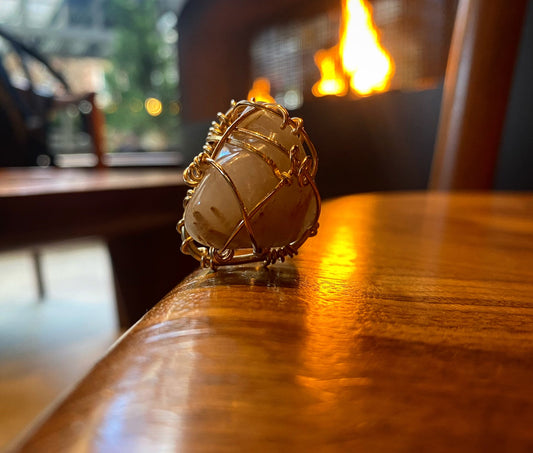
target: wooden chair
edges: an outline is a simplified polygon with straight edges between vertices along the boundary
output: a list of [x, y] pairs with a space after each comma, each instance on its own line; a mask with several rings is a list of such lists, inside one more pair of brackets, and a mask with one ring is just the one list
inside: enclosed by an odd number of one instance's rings
[[501, 0], [488, 1], [480, 0], [461, 0], [459, 3], [446, 72], [442, 105], [429, 188], [440, 190], [467, 189], [492, 189], [502, 134], [507, 111], [507, 104], [511, 88], [516, 57], [521, 35], [523, 21], [528, 0], [517, 0], [511, 3]]
[[[85, 95], [74, 95], [70, 93], [70, 88], [62, 74], [56, 71], [41, 54], [4, 31], [0, 29], [0, 37], [7, 41], [19, 57], [20, 61], [28, 80], [28, 87], [24, 89], [15, 88], [12, 84], [0, 61], [0, 111], [5, 111], [9, 123], [6, 130], [14, 131], [9, 135], [7, 145], [2, 151], [6, 155], [0, 158], [2, 164], [8, 166], [32, 166], [39, 164], [39, 153], [45, 155], [49, 152], [46, 145], [46, 128], [47, 118], [53, 110], [60, 110], [72, 105], [77, 105], [84, 101], [89, 103], [90, 107], [86, 113], [88, 133], [91, 138], [94, 153], [97, 158], [97, 167], [104, 167], [103, 161], [105, 133], [105, 119], [95, 102], [95, 93], [89, 93]], [[40, 62], [45, 66], [53, 78], [63, 86], [67, 93], [66, 95], [50, 97], [41, 96], [35, 88], [32, 74], [27, 64], [27, 59], [32, 59]], [[31, 251], [39, 299], [43, 300], [46, 294], [42, 267], [41, 250], [33, 247]], [[33, 117], [40, 119], [37, 127], [28, 126], [32, 121]]]

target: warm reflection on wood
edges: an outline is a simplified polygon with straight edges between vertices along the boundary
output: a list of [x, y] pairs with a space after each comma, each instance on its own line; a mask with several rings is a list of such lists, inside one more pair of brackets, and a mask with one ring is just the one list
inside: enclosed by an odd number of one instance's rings
[[533, 449], [533, 386], [533, 194], [430, 194], [362, 194], [325, 203], [319, 234], [305, 243], [296, 259], [267, 268], [253, 265], [192, 273], [140, 321], [26, 442], [19, 451], [481, 451], [527, 451]]
[[346, 417], [343, 423], [355, 431], [358, 424], [362, 423], [365, 415], [357, 400], [345, 412], [336, 410], [342, 405], [344, 390], [348, 387], [368, 386], [371, 381], [357, 369], [357, 363], [353, 363], [351, 359], [358, 351], [360, 342], [357, 336], [361, 332], [360, 311], [364, 301], [353, 294], [360, 279], [364, 277], [360, 262], [365, 256], [358, 256], [358, 250], [363, 237], [367, 242], [373, 236], [369, 226], [372, 222], [372, 202], [367, 206], [363, 218], [357, 213], [347, 218], [341, 200], [330, 202], [329, 209], [323, 213], [318, 238], [325, 245], [319, 249], [309, 247], [302, 250], [299, 260], [317, 260], [317, 272], [308, 274], [314, 279], [317, 291], [310, 291], [305, 316], [306, 337], [302, 350], [302, 367], [297, 376], [297, 383], [307, 390], [313, 402], [307, 409], [309, 418], [316, 418], [322, 429], [333, 430]]
[[[349, 280], [356, 267], [357, 252], [352, 237], [352, 235], [357, 233], [345, 224], [340, 224], [335, 226], [328, 232], [329, 248], [326, 254], [321, 258], [318, 275], [320, 279], [328, 279], [332, 277], [342, 280]], [[327, 290], [323, 292], [327, 295]]]

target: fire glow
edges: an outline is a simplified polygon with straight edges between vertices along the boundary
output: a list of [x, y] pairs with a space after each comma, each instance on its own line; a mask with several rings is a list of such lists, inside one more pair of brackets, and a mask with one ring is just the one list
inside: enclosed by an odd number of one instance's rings
[[380, 44], [378, 31], [373, 22], [371, 14], [371, 9], [366, 0], [343, 0], [339, 44], [327, 50], [320, 50], [315, 55], [315, 61], [321, 73], [321, 79], [312, 87], [312, 94], [318, 97], [328, 95], [345, 96], [348, 91], [348, 85], [352, 92], [361, 97], [388, 90], [394, 71], [394, 65], [391, 57]]
[[251, 89], [248, 94], [248, 100], [255, 99], [255, 101], [260, 101], [270, 103], [275, 103], [274, 98], [270, 94], [270, 82], [268, 78], [261, 77], [254, 80], [253, 85]]

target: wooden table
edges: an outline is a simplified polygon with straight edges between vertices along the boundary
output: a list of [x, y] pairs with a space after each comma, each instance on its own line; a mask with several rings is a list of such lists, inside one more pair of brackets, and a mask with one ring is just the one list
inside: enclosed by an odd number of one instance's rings
[[349, 196], [325, 203], [318, 236], [309, 240], [295, 259], [268, 268], [252, 267], [198, 270], [181, 283], [129, 331], [53, 413], [20, 446], [20, 451], [267, 451], [360, 451], [364, 452], [465, 451], [533, 451], [533, 194], [462, 194], [416, 193]]
[[129, 327], [173, 287], [176, 281], [192, 270], [189, 260], [183, 258], [179, 251], [180, 239], [174, 228], [182, 213], [182, 202], [187, 189], [182, 180], [180, 170], [78, 170], [26, 168], [22, 169], [0, 169], [0, 250], [39, 245], [49, 242], [91, 236], [101, 237], [107, 242], [114, 271], [115, 285], [121, 325]]

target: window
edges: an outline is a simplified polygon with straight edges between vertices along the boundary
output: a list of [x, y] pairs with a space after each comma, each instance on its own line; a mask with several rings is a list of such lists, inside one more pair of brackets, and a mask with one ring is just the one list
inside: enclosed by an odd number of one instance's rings
[[[0, 28], [44, 56], [56, 70], [64, 76], [70, 88], [66, 90], [37, 60], [29, 59], [26, 66], [9, 44], [0, 40], [0, 57], [12, 83], [23, 89], [30, 87], [45, 95], [61, 98], [95, 92], [97, 104], [106, 115], [106, 150], [112, 153], [131, 152], [172, 152], [176, 158], [164, 162], [177, 162], [179, 143], [179, 122], [177, 44], [176, 20], [183, 0], [140, 1], [134, 0], [1, 0], [0, 5]], [[54, 155], [89, 153], [91, 144], [83, 125], [83, 110], [72, 106], [52, 116], [48, 129], [48, 143]]]

